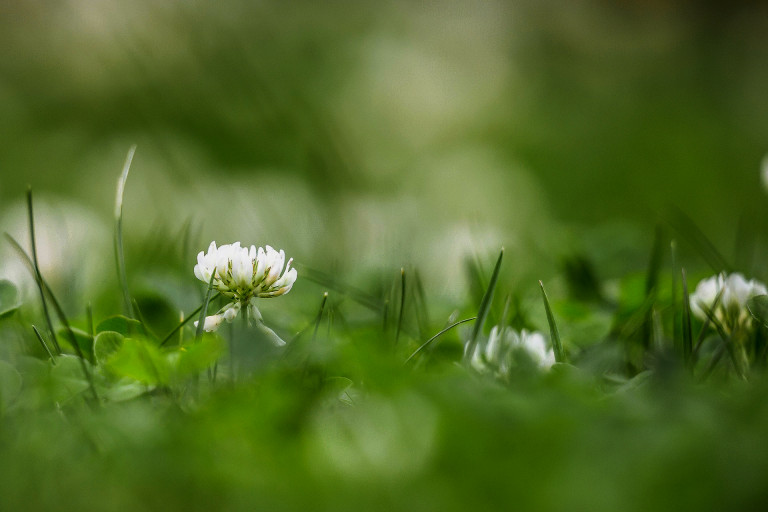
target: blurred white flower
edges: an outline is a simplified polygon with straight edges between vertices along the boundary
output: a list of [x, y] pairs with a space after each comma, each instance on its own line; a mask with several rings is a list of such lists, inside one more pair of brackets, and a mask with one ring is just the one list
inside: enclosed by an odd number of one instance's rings
[[[724, 328], [729, 333], [741, 327], [748, 327], [751, 321], [751, 317], [747, 309], [747, 301], [752, 297], [768, 293], [765, 284], [755, 280], [746, 280], [742, 274], [734, 273], [729, 275], [719, 274], [703, 280], [699, 282], [694, 292], [690, 297], [691, 312], [697, 317], [703, 320], [707, 318], [706, 311], [711, 310], [714, 317]], [[719, 302], [713, 310], [712, 309], [718, 294], [721, 294]]]
[[297, 271], [291, 268], [292, 258], [285, 264], [285, 254], [283, 250], [278, 251], [267, 245], [266, 249], [253, 246], [249, 248], [241, 247], [239, 242], [218, 247], [212, 241], [206, 253], [201, 251], [198, 255], [194, 271], [196, 277], [207, 285], [213, 276], [213, 288], [233, 300], [216, 314], [206, 317], [203, 330], [210, 332], [215, 331], [224, 321], [232, 322], [239, 313], [243, 306], [247, 307], [248, 315], [255, 319], [262, 320], [256, 305], [256, 298], [268, 298], [280, 296], [290, 291], [297, 277]]
[[530, 332], [524, 329], [519, 332], [509, 328], [502, 329], [494, 325], [486, 342], [477, 344], [471, 359], [471, 365], [477, 370], [481, 372], [493, 371], [502, 376], [507, 375], [516, 361], [516, 356], [522, 355], [541, 370], [549, 370], [555, 362], [555, 358], [553, 350], [547, 347], [547, 343], [543, 334], [536, 331]]

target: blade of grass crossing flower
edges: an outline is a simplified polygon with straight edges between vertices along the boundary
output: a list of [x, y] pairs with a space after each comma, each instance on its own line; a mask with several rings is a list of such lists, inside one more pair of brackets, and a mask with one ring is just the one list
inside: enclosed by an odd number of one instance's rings
[[395, 342], [396, 345], [399, 340], [400, 335], [402, 328], [403, 321], [405, 308], [406, 290], [406, 278], [405, 269], [401, 267], [401, 287], [400, 306], [396, 331]]
[[669, 214], [669, 221], [673, 228], [683, 237], [687, 238], [689, 242], [693, 245], [712, 268], [717, 272], [725, 271], [731, 273], [732, 267], [721, 253], [717, 250], [715, 246], [692, 219], [681, 210], [675, 207], [672, 207]]
[[41, 344], [48, 355], [51, 361], [54, 366], [56, 365], [55, 359], [47, 344], [44, 340], [41, 334], [35, 325], [32, 325], [32, 328], [37, 338]]
[[692, 368], [693, 358], [693, 340], [691, 316], [690, 298], [688, 290], [687, 279], [685, 269], [682, 269], [681, 273], [683, 297], [682, 298], [683, 302], [682, 325], [682, 355], [684, 363], [688, 368]]
[[405, 360], [404, 364], [406, 364], [422, 351], [425, 349], [437, 339], [444, 334], [457, 326], [467, 322], [472, 321], [477, 319], [477, 317], [468, 318], [454, 322], [437, 333], [425, 342], [420, 346]]
[[735, 347], [735, 343], [731, 336], [729, 336], [721, 322], [715, 317], [713, 309], [703, 308], [705, 313], [710, 321], [717, 331], [731, 359], [733, 366], [739, 377], [745, 380], [747, 375], [746, 370], [743, 366]]
[[[42, 277], [39, 266], [36, 244], [33, 202], [33, 196], [31, 186], [27, 192], [27, 203], [30, 238], [32, 256], [31, 263], [33, 269], [33, 273], [40, 295], [43, 311], [52, 342], [57, 353], [61, 355], [62, 351], [57, 338], [52, 322], [44, 290]], [[24, 250], [10, 235], [5, 234], [18, 251], [25, 255], [28, 261], [29, 258]]]
[[692, 357], [695, 361], [700, 348], [702, 345], [709, 328], [713, 316], [712, 312], [717, 308], [721, 300], [725, 288], [723, 287], [718, 293], [713, 301], [712, 305], [709, 308], [703, 307], [702, 308], [707, 318], [705, 320], [700, 331], [693, 349]]
[[125, 310], [128, 317], [133, 318], [134, 314], [133, 310], [133, 306], [128, 288], [123, 247], [122, 218], [122, 213], [124, 190], [125, 186], [136, 147], [134, 144], [128, 152], [120, 178], [118, 180], [114, 214], [115, 216], [115, 230], [114, 239], [116, 263], [120, 285], [122, 289]]
[[561, 363], [566, 362], [565, 354], [564, 351], [554, 316], [552, 312], [548, 298], [542, 281], [539, 281], [546, 313], [547, 319], [549, 325], [553, 348], [556, 362]]
[[504, 249], [502, 248], [497, 260], [488, 286], [484, 294], [476, 317], [477, 319], [474, 325], [465, 353], [465, 361], [468, 365], [476, 346], [478, 337], [488, 316], [499, 275], [504, 252]]
[[[187, 324], [194, 319], [197, 314], [202, 310], [203, 304], [191, 312], [190, 314], [183, 317], [179, 324], [164, 337], [160, 343], [160, 347], [164, 346], [167, 342]], [[222, 294], [218, 293], [210, 300], [215, 300]]]
[[[204, 330], [205, 319], [207, 315], [208, 306], [212, 297], [213, 283], [216, 276], [216, 267], [214, 267], [211, 277], [209, 281], [208, 287], [204, 301], [201, 307], [195, 336], [196, 342], [199, 342], [202, 338]], [[244, 320], [247, 322], [247, 315], [243, 315]]]

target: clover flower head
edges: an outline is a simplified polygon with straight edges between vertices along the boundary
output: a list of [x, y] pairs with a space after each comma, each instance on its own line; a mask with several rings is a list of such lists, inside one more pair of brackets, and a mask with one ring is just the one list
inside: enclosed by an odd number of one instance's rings
[[553, 350], [549, 348], [544, 336], [541, 332], [523, 330], [519, 332], [508, 328], [503, 329], [498, 326], [493, 326], [486, 342], [477, 344], [471, 359], [471, 365], [480, 372], [494, 371], [501, 376], [507, 375], [514, 363], [516, 355], [521, 353], [537, 367], [542, 370], [548, 370], [556, 362]]
[[197, 278], [207, 284], [212, 281], [212, 286], [224, 296], [230, 298], [231, 302], [215, 315], [206, 317], [203, 330], [214, 331], [225, 321], [232, 322], [245, 305], [249, 315], [261, 319], [254, 299], [278, 297], [290, 291], [297, 277], [297, 271], [291, 267], [292, 259], [285, 261], [285, 254], [283, 250], [278, 251], [268, 245], [264, 247], [241, 247], [240, 242], [218, 246], [213, 241], [206, 252], [201, 251], [197, 257], [197, 263], [194, 268], [194, 273]]
[[[768, 293], [766, 285], [756, 280], [746, 280], [741, 273], [733, 273], [729, 275], [719, 274], [703, 280], [699, 282], [694, 292], [690, 297], [691, 312], [698, 318], [702, 320], [707, 319], [707, 311], [710, 310], [716, 320], [721, 323], [727, 332], [733, 332], [738, 329], [751, 326], [751, 317], [747, 309], [747, 301], [752, 297]], [[720, 299], [716, 306], [712, 309], [718, 295], [720, 295]]]

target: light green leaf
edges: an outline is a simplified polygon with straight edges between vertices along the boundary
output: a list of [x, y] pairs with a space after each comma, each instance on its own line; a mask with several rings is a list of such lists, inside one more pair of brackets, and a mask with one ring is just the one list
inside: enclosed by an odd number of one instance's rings
[[172, 353], [168, 354], [169, 360], [173, 362], [175, 376], [178, 378], [183, 378], [194, 375], [205, 370], [219, 358], [223, 350], [223, 343], [221, 338], [214, 334], [210, 334], [206, 333], [200, 341], [180, 347]]
[[[77, 328], [71, 328], [72, 333], [81, 351], [89, 360], [93, 361], [93, 343], [94, 341], [90, 334]], [[70, 338], [66, 328], [61, 328], [57, 330], [57, 335], [63, 348], [67, 347], [71, 345]], [[74, 347], [69, 347], [73, 350], [74, 350]]]
[[132, 319], [122, 315], [116, 315], [107, 318], [98, 324], [95, 331], [97, 334], [106, 331], [113, 331], [121, 334], [126, 337], [136, 336], [138, 335], [145, 336], [146, 334], [144, 327], [138, 320]]
[[7, 317], [14, 313], [21, 305], [18, 295], [18, 291], [14, 284], [6, 280], [0, 280], [0, 319]]
[[109, 360], [121, 347], [124, 341], [124, 336], [118, 332], [112, 331], [102, 331], [95, 337], [93, 349], [95, 360], [101, 366], [106, 365]]
[[116, 375], [130, 378], [148, 385], [168, 385], [170, 375], [170, 365], [168, 360], [159, 348], [147, 340], [126, 338], [118, 350], [106, 361], [106, 368]]
[[[62, 403], [80, 394], [89, 388], [89, 384], [84, 375], [80, 360], [77, 356], [65, 354], [56, 358], [56, 364], [51, 368], [52, 388], [55, 401]], [[86, 361], [83, 362], [88, 366], [91, 364]]]

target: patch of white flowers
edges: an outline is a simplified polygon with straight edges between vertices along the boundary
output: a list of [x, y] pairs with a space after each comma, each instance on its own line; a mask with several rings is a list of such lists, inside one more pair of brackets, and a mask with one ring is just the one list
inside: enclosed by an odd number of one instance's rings
[[292, 259], [285, 262], [285, 254], [283, 250], [278, 251], [267, 245], [266, 248], [241, 247], [240, 242], [218, 246], [213, 241], [206, 252], [201, 251], [197, 257], [197, 264], [194, 268], [194, 274], [201, 281], [207, 284], [213, 279], [212, 286], [224, 296], [230, 298], [231, 302], [222, 308], [217, 314], [206, 317], [203, 328], [207, 332], [215, 331], [224, 322], [232, 322], [245, 307], [248, 317], [261, 321], [261, 315], [256, 305], [256, 299], [276, 297], [289, 292], [297, 278], [297, 271], [291, 267]]
[[470, 361], [471, 365], [479, 372], [493, 372], [501, 376], [507, 375], [512, 367], [519, 361], [521, 356], [530, 363], [542, 370], [548, 370], [555, 364], [555, 356], [553, 350], [549, 347], [543, 334], [536, 331], [530, 332], [524, 329], [518, 332], [510, 328], [502, 329], [498, 326], [494, 326], [491, 331], [487, 340], [476, 345]]
[[[729, 275], [719, 274], [703, 280], [699, 282], [694, 292], [690, 296], [691, 311], [697, 317], [703, 320], [707, 318], [706, 312], [710, 310], [714, 317], [729, 334], [743, 328], [751, 327], [752, 318], [747, 308], [747, 301], [751, 298], [758, 295], [765, 295], [768, 291], [765, 284], [755, 280], [746, 280], [741, 273], [733, 273]], [[719, 294], [721, 300], [714, 304]]]

